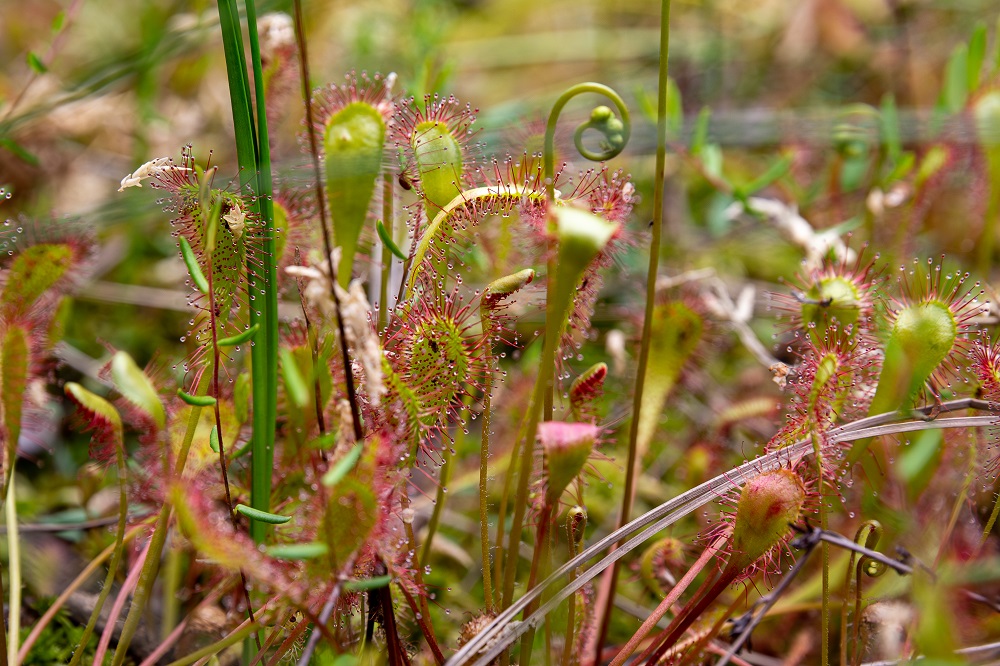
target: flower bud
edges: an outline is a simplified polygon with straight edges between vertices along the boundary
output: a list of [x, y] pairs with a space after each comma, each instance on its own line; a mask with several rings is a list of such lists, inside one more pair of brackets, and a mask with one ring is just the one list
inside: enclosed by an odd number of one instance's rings
[[538, 436], [545, 458], [546, 480], [545, 503], [552, 505], [556, 503], [568, 485], [580, 474], [592, 451], [599, 431], [597, 426], [590, 424], [549, 421], [538, 425]]

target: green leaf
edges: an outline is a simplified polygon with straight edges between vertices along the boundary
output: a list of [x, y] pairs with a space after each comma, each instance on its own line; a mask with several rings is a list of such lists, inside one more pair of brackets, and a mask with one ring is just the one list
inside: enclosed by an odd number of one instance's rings
[[0, 137], [0, 146], [26, 163], [32, 166], [36, 167], [40, 166], [40, 162], [39, 158], [14, 140], [7, 137]]
[[704, 328], [704, 320], [696, 311], [681, 301], [673, 300], [654, 306], [650, 328], [650, 345], [636, 437], [637, 456], [641, 456], [647, 451], [662, 417], [663, 408], [670, 393], [674, 388], [684, 366], [702, 339]]
[[694, 155], [699, 155], [707, 143], [708, 129], [711, 114], [711, 110], [707, 107], [703, 107], [696, 120], [692, 136], [691, 153]]
[[35, 52], [28, 52], [26, 59], [29, 67], [37, 74], [42, 74], [47, 73], [48, 69], [40, 57]]
[[213, 426], [213, 427], [210, 433], [209, 442], [211, 450], [216, 453], [220, 453], [221, 449], [220, 440], [217, 426]]
[[900, 154], [899, 160], [885, 178], [885, 183], [889, 184], [905, 178], [910, 174], [915, 166], [916, 156], [914, 152], [910, 151], [905, 151]]
[[353, 469], [361, 455], [363, 448], [363, 443], [358, 443], [351, 449], [326, 472], [322, 478], [323, 485], [327, 487], [334, 487]]
[[286, 544], [269, 546], [264, 550], [270, 557], [281, 560], [299, 560], [314, 559], [326, 555], [329, 551], [326, 544], [315, 542], [306, 543]]
[[381, 219], [376, 222], [376, 230], [379, 237], [385, 247], [395, 256], [401, 260], [405, 261], [407, 257], [398, 247], [393, 241]]
[[158, 429], [162, 430], [166, 424], [166, 413], [157, 391], [152, 382], [129, 355], [123, 351], [117, 351], [113, 357], [111, 363], [111, 375], [117, 389], [127, 401], [141, 410], [150, 417]]
[[291, 517], [258, 510], [241, 503], [235, 506], [235, 510], [245, 516], [253, 520], [259, 521], [270, 524], [284, 524], [290, 521]]
[[985, 59], [987, 44], [987, 31], [986, 24], [982, 21], [978, 21], [974, 28], [968, 44], [967, 85], [969, 91], [974, 92], [978, 90], [983, 64]]
[[193, 250], [190, 244], [184, 236], [179, 236], [182, 257], [195, 286], [201, 293], [207, 295], [209, 292], [209, 283], [201, 269]]
[[382, 588], [388, 586], [392, 581], [392, 576], [388, 574], [367, 579], [355, 580], [346, 581], [343, 585], [344, 591], [364, 591]]
[[281, 371], [288, 397], [297, 408], [301, 409], [309, 404], [310, 394], [309, 387], [298, 366], [291, 350], [287, 348], [280, 348], [279, 353], [281, 364]]
[[217, 403], [216, 398], [209, 396], [200, 396], [190, 394], [178, 388], [177, 394], [180, 399], [188, 405], [200, 407], [208, 407], [213, 406]]
[[766, 171], [749, 183], [738, 189], [743, 197], [733, 194], [738, 198], [744, 198], [753, 194], [758, 191], [763, 189], [784, 176], [789, 172], [793, 163], [793, 157], [790, 155], [785, 155], [771, 164]]
[[709, 175], [717, 179], [725, 180], [722, 172], [723, 162], [723, 154], [721, 148], [718, 144], [706, 144], [700, 152], [700, 155], [705, 172]]
[[968, 99], [969, 93], [968, 48], [964, 45], [959, 45], [953, 51], [946, 68], [943, 95], [945, 109], [952, 114], [960, 112], [964, 107]]
[[879, 120], [882, 142], [889, 160], [894, 164], [898, 161], [902, 150], [898, 113], [894, 98], [890, 93], [883, 97], [881, 106]]
[[260, 328], [259, 323], [257, 323], [238, 334], [223, 338], [218, 339], [216, 344], [220, 347], [236, 346], [251, 340]]

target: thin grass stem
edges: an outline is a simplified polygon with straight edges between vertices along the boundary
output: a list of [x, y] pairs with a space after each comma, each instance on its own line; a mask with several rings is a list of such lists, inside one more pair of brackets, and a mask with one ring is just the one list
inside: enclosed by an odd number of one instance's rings
[[[34, 626], [22, 645], [17, 656], [17, 663], [23, 662], [27, 657], [31, 649], [44, 630], [73, 594], [85, 584], [98, 570], [103, 563], [114, 554], [118, 545], [114, 543], [108, 546], [91, 561], [63, 590]], [[125, 533], [122, 544], [129, 544], [147, 526], [137, 525]]]
[[[652, 236], [650, 242], [646, 286], [646, 299], [643, 323], [643, 331], [633, 393], [633, 406], [629, 434], [629, 446], [625, 465], [626, 475], [617, 525], [619, 529], [629, 522], [635, 495], [636, 478], [641, 461], [637, 460], [638, 433], [650, 347], [664, 214], [664, 198], [667, 130], [667, 93], [670, 33], [669, 29], [671, 0], [661, 0], [659, 73], [658, 78], [657, 133], [654, 185]], [[599, 660], [600, 647], [605, 641], [613, 608], [613, 599], [618, 577], [618, 566], [613, 564], [602, 584], [596, 605], [597, 627], [594, 657]]]
[[18, 527], [18, 519], [16, 506], [15, 477], [13, 465], [9, 472], [9, 479], [5, 504], [5, 515], [7, 526], [8, 566], [9, 593], [8, 618], [7, 659], [9, 664], [17, 664], [17, 660], [20, 630], [22, 585], [20, 543]]

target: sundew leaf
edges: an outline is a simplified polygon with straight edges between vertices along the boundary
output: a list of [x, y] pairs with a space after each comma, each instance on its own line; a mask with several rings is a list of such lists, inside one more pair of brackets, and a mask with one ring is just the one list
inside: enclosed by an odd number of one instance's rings
[[421, 189], [424, 196], [434, 209], [442, 209], [461, 192], [457, 184], [461, 181], [463, 166], [462, 147], [445, 122], [438, 120], [418, 123], [412, 136], [412, 147], [421, 182]]
[[349, 476], [341, 480], [335, 487], [329, 498], [324, 518], [324, 527], [326, 542], [333, 565], [338, 569], [344, 565], [355, 552], [363, 546], [376, 523], [378, 507], [373, 489], [367, 484], [354, 477]]
[[126, 400], [144, 412], [151, 419], [158, 429], [163, 429], [166, 424], [166, 413], [157, 391], [152, 382], [125, 351], [117, 351], [113, 357], [111, 363], [111, 375], [116, 387]]
[[244, 571], [248, 577], [254, 577], [259, 581], [275, 584], [276, 573], [247, 538], [245, 534], [233, 532], [228, 520], [218, 519], [212, 515], [213, 505], [209, 499], [191, 486], [175, 483], [170, 490], [168, 496], [176, 514], [179, 527], [204, 559], [208, 559], [230, 571]]
[[281, 373], [284, 380], [284, 384], [287, 396], [298, 409], [303, 409], [309, 402], [311, 392], [291, 350], [282, 347], [279, 351]]
[[338, 282], [346, 288], [349, 281], [358, 238], [365, 223], [369, 206], [381, 168], [386, 129], [385, 122], [380, 112], [369, 103], [353, 102], [333, 115], [327, 123], [323, 138], [326, 187], [331, 216], [333, 221], [335, 243], [343, 249], [338, 272]]
[[685, 364], [702, 338], [704, 322], [696, 312], [681, 301], [668, 301], [654, 307], [651, 324], [649, 356], [647, 364], [637, 432], [637, 451], [640, 456], [646, 452], [661, 418], [666, 399], [676, 383]]
[[53, 309], [53, 314], [46, 333], [47, 337], [47, 344], [50, 346], [54, 345], [62, 340], [65, 334], [67, 324], [69, 321], [73, 306], [73, 299], [67, 296], [61, 296]]
[[66, 393], [86, 415], [90, 426], [94, 431], [91, 443], [91, 457], [100, 460], [107, 460], [117, 447], [123, 446], [122, 422], [118, 412], [110, 402], [74, 382], [67, 382], [65, 386]]
[[65, 276], [74, 264], [76, 253], [70, 244], [39, 244], [27, 248], [19, 253], [10, 266], [5, 286], [0, 298], [4, 314], [9, 316], [24, 312]]
[[0, 436], [4, 437], [3, 456], [3, 485], [5, 490], [16, 455], [17, 443], [20, 435], [24, 396], [26, 390], [30, 358], [28, 339], [28, 333], [22, 326], [10, 325], [3, 332], [0, 351]]
[[[544, 190], [539, 190], [514, 182], [503, 182], [496, 185], [473, 188], [461, 192], [438, 212], [427, 226], [413, 252], [412, 266], [423, 266], [426, 259], [433, 255], [433, 246], [441, 247], [457, 220], [467, 208], [481, 208], [484, 214], [498, 214], [514, 211], [525, 200], [532, 199], [540, 202], [544, 197]], [[414, 291], [419, 271], [413, 270], [409, 273], [407, 291]], [[471, 223], [475, 225], [482, 216], [478, 215], [472, 218]]]

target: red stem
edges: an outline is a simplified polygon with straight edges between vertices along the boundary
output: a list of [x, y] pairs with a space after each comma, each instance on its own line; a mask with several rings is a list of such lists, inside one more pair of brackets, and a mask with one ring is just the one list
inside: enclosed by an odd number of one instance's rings
[[715, 579], [709, 577], [691, 600], [672, 621], [670, 625], [655, 639], [651, 645], [639, 658], [636, 663], [649, 659], [646, 663], [655, 664], [680, 638], [685, 632], [735, 579], [740, 569], [731, 562]]

